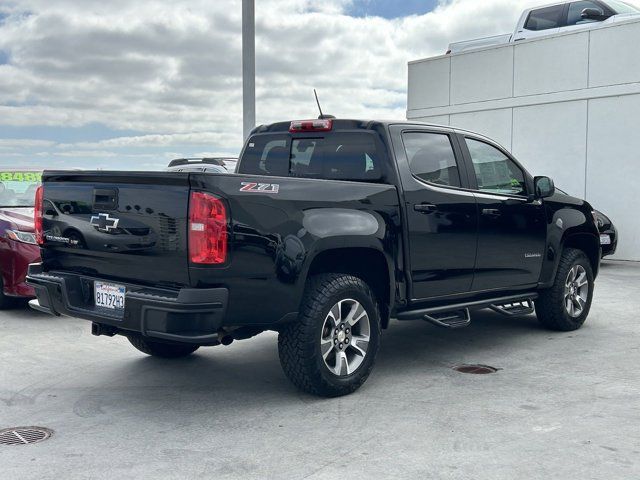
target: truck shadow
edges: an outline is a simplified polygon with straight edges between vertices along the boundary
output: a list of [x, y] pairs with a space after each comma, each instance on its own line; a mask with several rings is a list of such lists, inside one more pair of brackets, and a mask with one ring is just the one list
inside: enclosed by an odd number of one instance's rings
[[[204, 348], [191, 357], [177, 360], [167, 360], [145, 357], [124, 361], [102, 373], [102, 377], [89, 394], [78, 400], [73, 410], [80, 416], [91, 416], [102, 413], [110, 408], [142, 408], [148, 413], [156, 408], [165, 411], [187, 402], [193, 405], [189, 408], [222, 410], [266, 408], [299, 403], [312, 404], [332, 401], [300, 393], [289, 383], [280, 368], [275, 334], [269, 333], [250, 340], [235, 343], [229, 347]], [[381, 385], [388, 387], [398, 380], [398, 372], [403, 377], [414, 377], [424, 382], [440, 376], [452, 366], [461, 363], [490, 363], [490, 359], [500, 358], [513, 349], [531, 349], [554, 334], [542, 329], [533, 316], [507, 318], [491, 312], [475, 313], [473, 325], [456, 331], [439, 329], [424, 322], [393, 322], [389, 329], [383, 333], [382, 345], [374, 372], [361, 391], [374, 396], [376, 388]]]
[[412, 360], [411, 364], [425, 370], [443, 363], [450, 366], [461, 363], [487, 363], [482, 359], [489, 356], [493, 359], [498, 351], [506, 346], [513, 347], [519, 344], [529, 345], [533, 341], [548, 337], [550, 333], [540, 327], [534, 315], [515, 317], [508, 317], [489, 311], [479, 311], [472, 314], [472, 323], [469, 327], [450, 330], [434, 327], [425, 322], [419, 321], [403, 322], [393, 321], [389, 329], [383, 333], [383, 341], [376, 368], [382, 371], [392, 371], [400, 365], [405, 365], [408, 358]]

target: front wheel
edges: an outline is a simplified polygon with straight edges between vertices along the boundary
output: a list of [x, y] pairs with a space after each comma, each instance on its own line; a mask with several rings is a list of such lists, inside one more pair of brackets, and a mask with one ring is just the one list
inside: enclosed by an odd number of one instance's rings
[[589, 313], [593, 296], [594, 286], [594, 279], [591, 264], [587, 256], [580, 250], [568, 248], [564, 250], [561, 257], [553, 286], [549, 289], [542, 292], [536, 302], [536, 311], [539, 321], [546, 327], [554, 330], [565, 331], [571, 331], [579, 329], [585, 321]]
[[175, 343], [165, 343], [153, 341], [139, 335], [132, 335], [128, 337], [129, 342], [138, 350], [148, 355], [164, 358], [179, 358], [187, 356], [196, 351], [199, 347], [198, 345]]
[[380, 318], [376, 299], [368, 286], [361, 278], [344, 274], [323, 274], [311, 278], [306, 289], [298, 320], [280, 331], [278, 342], [280, 362], [285, 373], [292, 383], [305, 392], [326, 397], [336, 397], [354, 392], [366, 381], [373, 367], [380, 341]]

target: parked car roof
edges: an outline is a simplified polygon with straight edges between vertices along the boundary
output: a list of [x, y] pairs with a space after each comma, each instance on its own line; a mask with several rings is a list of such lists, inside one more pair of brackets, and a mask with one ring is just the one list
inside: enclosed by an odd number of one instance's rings
[[234, 173], [237, 162], [237, 158], [233, 157], [208, 157], [206, 158], [185, 158], [172, 160], [167, 167], [167, 171], [196, 172], [232, 173]]

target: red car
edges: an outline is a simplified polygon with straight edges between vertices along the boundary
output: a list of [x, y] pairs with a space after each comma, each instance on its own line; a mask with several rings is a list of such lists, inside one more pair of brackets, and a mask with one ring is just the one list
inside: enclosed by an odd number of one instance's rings
[[41, 171], [4, 169], [0, 168], [0, 301], [0, 309], [9, 307], [15, 298], [27, 298], [36, 297], [33, 288], [24, 283], [29, 263], [39, 262], [40, 251], [35, 238], [34, 231], [33, 207], [36, 188], [41, 182]]

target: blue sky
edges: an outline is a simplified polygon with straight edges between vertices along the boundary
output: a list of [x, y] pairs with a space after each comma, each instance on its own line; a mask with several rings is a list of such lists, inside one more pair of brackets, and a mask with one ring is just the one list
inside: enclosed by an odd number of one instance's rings
[[421, 15], [433, 10], [438, 4], [438, 0], [403, 0], [399, 1], [389, 0], [356, 0], [347, 10], [348, 14], [356, 17], [373, 16], [378, 16], [389, 19], [402, 17], [415, 14]]
[[132, 130], [116, 130], [98, 123], [90, 123], [79, 127], [53, 126], [34, 125], [30, 126], [18, 126], [2, 125], [0, 128], [0, 138], [27, 139], [38, 139], [63, 143], [88, 142], [96, 142], [116, 137], [143, 135], [145, 132]]

